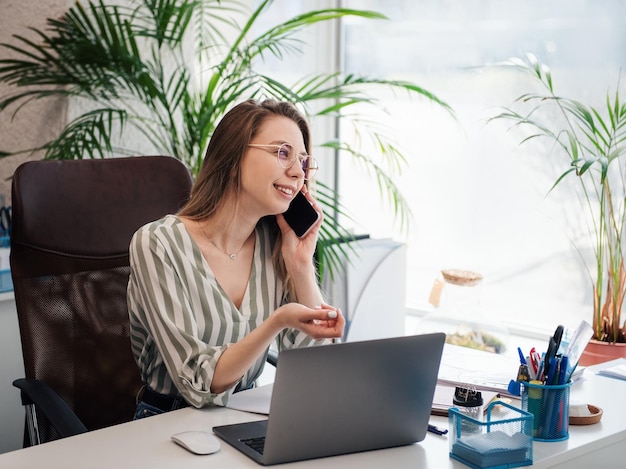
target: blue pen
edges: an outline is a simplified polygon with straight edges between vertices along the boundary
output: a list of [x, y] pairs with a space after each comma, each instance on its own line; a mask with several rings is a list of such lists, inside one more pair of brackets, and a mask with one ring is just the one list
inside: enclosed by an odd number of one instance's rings
[[[555, 401], [556, 396], [554, 391], [550, 391], [544, 396], [543, 411], [543, 420], [540, 419], [538, 431], [539, 435], [543, 438], [549, 438], [553, 428], [553, 420]], [[557, 369], [558, 359], [554, 356], [551, 357], [548, 363], [548, 354], [546, 354], [546, 360], [547, 372], [544, 384], [547, 385], [551, 385], [555, 384], [554, 380], [557, 373]], [[551, 337], [551, 347], [554, 342]]]
[[560, 364], [558, 380], [558, 384], [561, 385], [566, 384], [566, 379], [569, 375], [568, 371], [569, 365], [569, 360], [567, 356], [563, 356], [561, 359]]
[[544, 360], [544, 377], [547, 384], [551, 384], [551, 380], [547, 377], [550, 370], [552, 364], [552, 360], [555, 359], [556, 353], [556, 343], [553, 337], [550, 337], [549, 340], [548, 350], [547, 351]]
[[428, 431], [438, 435], [445, 435], [449, 432], [448, 431], [447, 429], [440, 428], [434, 425], [428, 424]]
[[527, 365], [527, 362], [522, 351], [520, 347], [517, 348], [520, 359], [520, 364]]
[[545, 383], [547, 385], [555, 384], [553, 383], [554, 377], [556, 372], [557, 360], [554, 356], [550, 359], [548, 371]]

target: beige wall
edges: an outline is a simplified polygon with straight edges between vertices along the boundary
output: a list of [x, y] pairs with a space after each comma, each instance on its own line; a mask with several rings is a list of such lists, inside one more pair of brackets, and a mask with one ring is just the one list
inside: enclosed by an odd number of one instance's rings
[[[5, 110], [0, 113], [0, 149], [6, 151], [15, 151], [39, 145], [58, 133], [67, 120], [67, 105], [65, 100], [56, 99], [47, 101], [33, 102], [21, 109], [17, 115], [13, 117], [14, 108]], [[27, 28], [32, 27], [39, 29], [45, 28], [46, 18], [60, 16], [74, 2], [70, 0], [0, 0], [0, 43], [14, 43], [13, 35], [17, 34], [32, 38], [37, 37]], [[4, 195], [9, 203], [10, 197], [11, 176], [18, 165], [29, 159], [39, 159], [43, 156], [41, 152], [37, 154], [26, 154], [0, 159], [0, 195]], [[0, 83], [0, 95], [4, 96], [16, 88]], [[0, 57], [6, 58], [11, 56], [11, 50], [4, 48], [0, 48]]]
[[[0, 299], [0, 329], [2, 333], [0, 349], [0, 375], [4, 378], [0, 385], [0, 453], [11, 451], [21, 448], [23, 435], [24, 413], [18, 390], [11, 385], [12, 380], [24, 375], [14, 300], [10, 297], [10, 293], [3, 293]], [[43, 143], [60, 130], [66, 119], [66, 104], [57, 100], [53, 102], [34, 102], [25, 108], [16, 116], [12, 118], [13, 109], [8, 109], [0, 113], [0, 150], [11, 151], [28, 148]], [[18, 34], [31, 38], [35, 37], [27, 27], [44, 28], [46, 18], [60, 16], [72, 0], [0, 0], [0, 43], [13, 43], [13, 34]], [[28, 154], [0, 159], [0, 195], [5, 196], [5, 204], [10, 204], [11, 176], [18, 165], [27, 159], [42, 158], [41, 154], [32, 155]], [[12, 87], [0, 83], [0, 96], [11, 93]], [[8, 49], [0, 48], [0, 57], [7, 58], [11, 53]]]

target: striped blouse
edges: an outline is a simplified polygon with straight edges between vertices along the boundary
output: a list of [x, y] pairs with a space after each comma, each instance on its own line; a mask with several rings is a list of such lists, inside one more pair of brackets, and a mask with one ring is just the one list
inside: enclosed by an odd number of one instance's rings
[[[210, 388], [216, 363], [226, 348], [241, 339], [265, 320], [283, 303], [284, 293], [282, 281], [275, 275], [272, 260], [272, 238], [266, 225], [260, 222], [255, 231], [255, 246], [250, 276], [241, 307], [237, 308], [221, 288], [197, 245], [177, 216], [169, 215], [139, 229], [132, 238], [130, 246], [130, 278], [128, 288], [128, 300], [132, 351], [139, 366], [143, 382], [156, 392], [170, 395], [181, 394], [192, 406], [225, 405], [235, 386], [222, 394], [211, 393]], [[318, 343], [298, 330], [284, 329], [277, 338], [278, 350]], [[240, 380], [241, 387], [247, 387], [261, 375], [267, 354], [266, 350]]]

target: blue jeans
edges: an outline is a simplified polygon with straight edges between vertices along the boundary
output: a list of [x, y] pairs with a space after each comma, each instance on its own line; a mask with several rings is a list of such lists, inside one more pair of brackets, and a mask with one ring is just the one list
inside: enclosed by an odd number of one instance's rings
[[[153, 404], [151, 404], [145, 401], [141, 398], [138, 398], [136, 410], [134, 416], [134, 420], [136, 420], [160, 414], [189, 406], [189, 404], [181, 397], [170, 398], [171, 401], [166, 408], [159, 407]], [[145, 399], [150, 400], [149, 395], [147, 395]], [[141, 393], [139, 395], [143, 397]], [[160, 403], [160, 400], [156, 401]]]
[[[188, 407], [190, 405], [181, 397], [176, 397], [171, 404], [167, 408], [163, 408], [150, 404], [139, 398], [138, 398], [136, 410], [134, 416], [134, 420], [148, 417], [179, 409], [184, 407]], [[252, 382], [245, 388], [240, 384], [236, 386], [235, 392], [250, 389], [255, 387], [256, 383]]]
[[134, 420], [136, 420], [156, 415], [166, 412], [166, 411], [150, 405], [140, 400], [137, 404], [136, 410], [134, 416]]

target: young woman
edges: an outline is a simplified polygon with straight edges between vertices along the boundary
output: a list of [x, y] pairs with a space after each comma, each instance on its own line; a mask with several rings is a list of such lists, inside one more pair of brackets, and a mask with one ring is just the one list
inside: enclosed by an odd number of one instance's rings
[[321, 344], [342, 336], [346, 321], [337, 309], [324, 303], [318, 286], [313, 257], [322, 218], [300, 239], [282, 217], [297, 192], [302, 190], [317, 212], [322, 213], [304, 184], [318, 166], [310, 156], [310, 136], [306, 120], [291, 104], [272, 101], [256, 102], [251, 100], [239, 104], [226, 114], [214, 131], [189, 200], [177, 215], [169, 215], [138, 230], [130, 244], [131, 272], [128, 291], [132, 347], [145, 386], [140, 394], [135, 419], [185, 406], [225, 405], [232, 392], [250, 387], [262, 372], [269, 346], [276, 338], [279, 349]]

